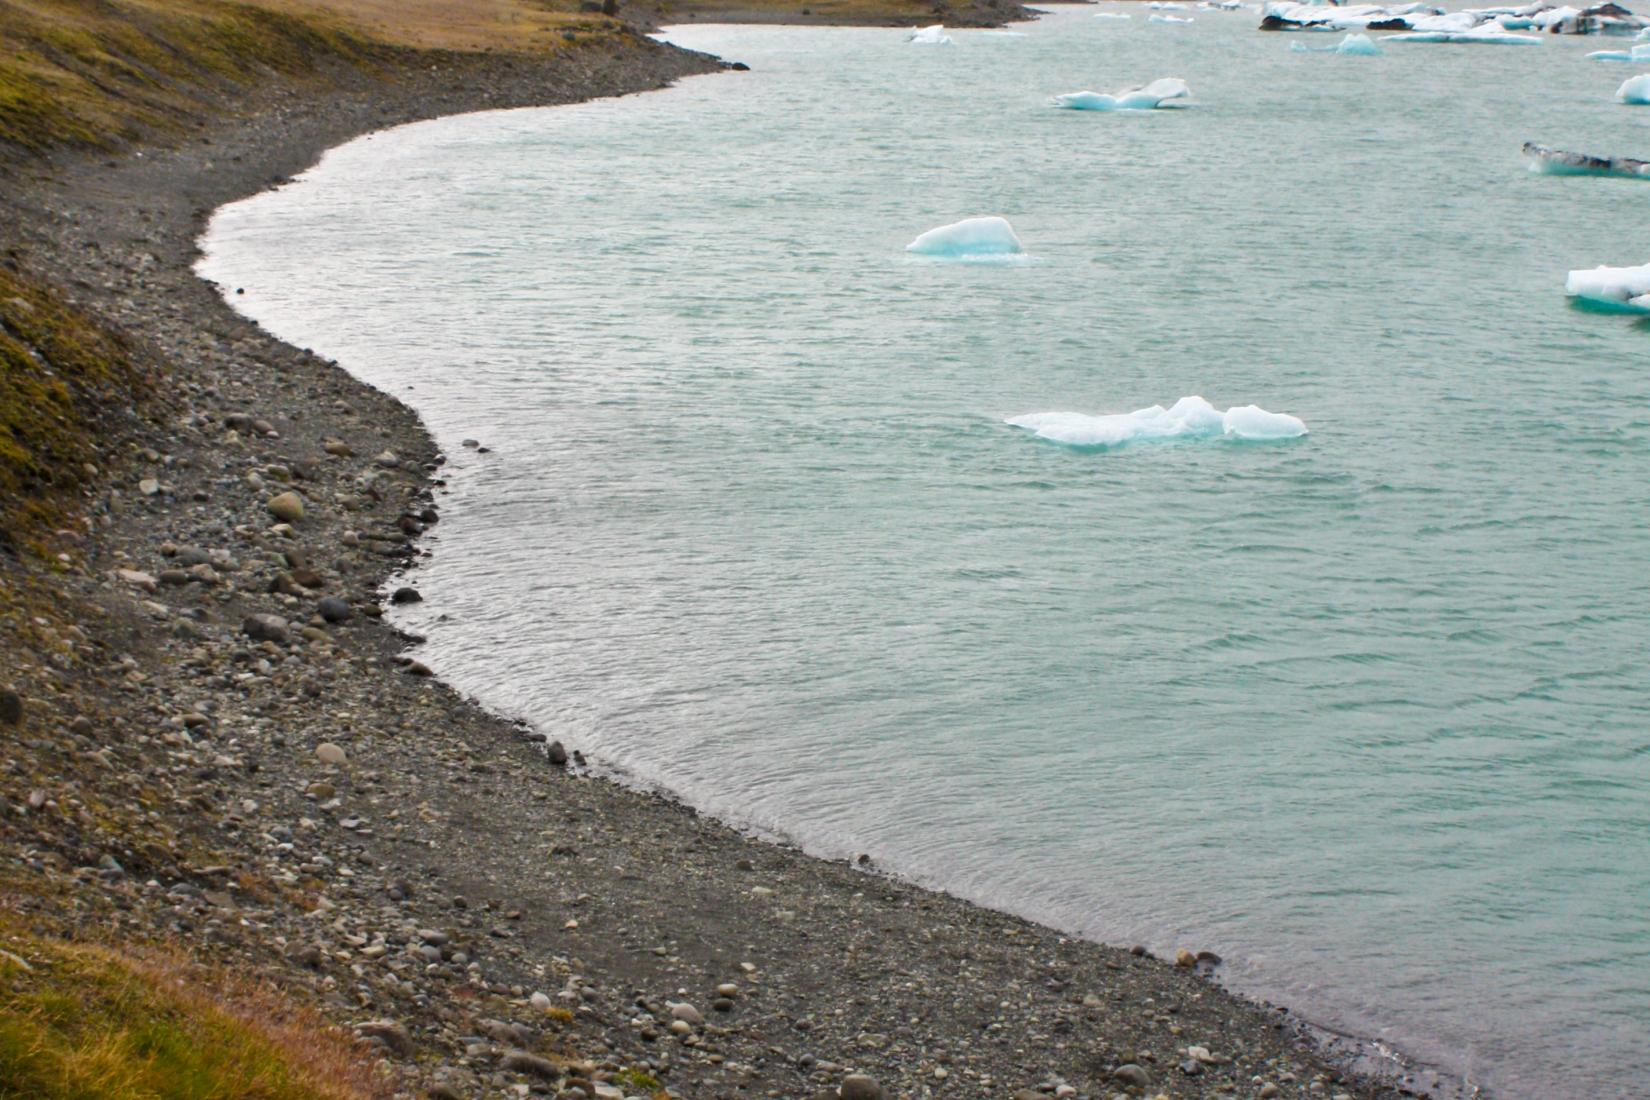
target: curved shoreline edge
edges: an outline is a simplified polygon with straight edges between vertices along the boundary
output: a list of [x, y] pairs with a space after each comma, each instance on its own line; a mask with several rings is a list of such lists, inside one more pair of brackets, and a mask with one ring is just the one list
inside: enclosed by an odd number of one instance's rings
[[[66, 288], [75, 305], [166, 365], [157, 414], [138, 428], [88, 510], [96, 520], [60, 583], [66, 597], [102, 609], [82, 626], [110, 656], [57, 684], [45, 668], [17, 670], [25, 734], [95, 753], [69, 734], [88, 715], [119, 744], [111, 774], [79, 788], [153, 792], [148, 827], [192, 841], [150, 853], [138, 837], [114, 855], [77, 840], [46, 866], [86, 935], [174, 935], [209, 957], [269, 974], [378, 1044], [403, 1081], [433, 1096], [494, 1096], [519, 1083], [565, 1092], [586, 1082], [640, 1095], [665, 1086], [684, 1096], [813, 1095], [834, 1088], [849, 1069], [872, 1074], [890, 1096], [1110, 1095], [1393, 1097], [1429, 1088], [1424, 1076], [1372, 1075], [1367, 1051], [1324, 1047], [1308, 1025], [1224, 991], [1199, 972], [1090, 942], [902, 882], [750, 838], [669, 799], [551, 768], [537, 742], [406, 663], [403, 637], [373, 621], [378, 589], [415, 553], [440, 456], [412, 410], [331, 364], [270, 339], [192, 274], [197, 240], [213, 210], [300, 172], [339, 142], [401, 123], [480, 109], [547, 105], [647, 90], [722, 66], [710, 57], [635, 42], [549, 64], [512, 56], [462, 58], [342, 81], [324, 94], [276, 82], [256, 90], [249, 114], [214, 123], [177, 148], [146, 146], [118, 157], [67, 153], [19, 173], [0, 206], [0, 230], [21, 266]], [[267, 501], [288, 490], [305, 501], [305, 517], [273, 532]], [[345, 599], [354, 614], [337, 624], [311, 618], [324, 596]], [[317, 759], [320, 745], [340, 747], [345, 764]], [[206, 564], [213, 578], [167, 576]]]

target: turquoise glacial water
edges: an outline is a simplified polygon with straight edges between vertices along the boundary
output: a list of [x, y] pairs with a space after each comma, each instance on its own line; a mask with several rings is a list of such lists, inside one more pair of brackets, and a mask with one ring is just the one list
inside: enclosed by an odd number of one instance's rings
[[[1650, 986], [1650, 328], [1569, 308], [1560, 291], [1568, 268], [1650, 261], [1650, 184], [1530, 175], [1518, 156], [1523, 140], [1611, 154], [1650, 154], [1650, 112], [1611, 101], [1628, 68], [1583, 60], [1598, 40], [1556, 39], [1522, 50], [1397, 44], [1375, 59], [1295, 53], [1247, 12], [1169, 27], [1065, 8], [1010, 35], [957, 30], [954, 47], [912, 48], [890, 29], [680, 28], [671, 38], [754, 66], [657, 93], [570, 107], [461, 116], [374, 135], [339, 149], [293, 184], [219, 212], [201, 269], [266, 327], [412, 402], [452, 457], [443, 517], [415, 579], [428, 598], [403, 621], [430, 638], [420, 657], [461, 688], [582, 748], [603, 767], [665, 788], [714, 813], [1098, 938], [1218, 950], [1230, 983], [1513, 1098], [1642, 1096]], [[1125, 412], [1190, 395], [1302, 417], [1311, 434], [1274, 445], [1206, 438], [1077, 451], [1003, 423], [1028, 412]], [[1028, 251], [1021, 264], [945, 264], [902, 251], [924, 229], [983, 213], [1008, 217]], [[1191, 84], [1187, 109], [1129, 115], [1052, 110], [1054, 93], [1116, 89], [1169, 75]]]

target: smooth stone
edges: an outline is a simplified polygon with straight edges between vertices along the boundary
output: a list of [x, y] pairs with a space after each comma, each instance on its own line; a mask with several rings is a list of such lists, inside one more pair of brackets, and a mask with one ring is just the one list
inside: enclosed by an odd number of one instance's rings
[[1148, 1072], [1140, 1066], [1132, 1063], [1127, 1063], [1117, 1067], [1112, 1074], [1112, 1080], [1127, 1087], [1145, 1089], [1151, 1084], [1151, 1078]]
[[138, 486], [140, 493], [145, 496], [155, 496], [160, 490], [160, 484], [156, 479], [150, 478], [144, 478], [139, 481]]
[[861, 1074], [852, 1074], [843, 1078], [839, 1091], [841, 1100], [884, 1100], [884, 1089], [873, 1077]]
[[554, 767], [566, 767], [569, 758], [567, 751], [559, 740], [551, 742], [547, 749], [548, 760]]
[[669, 1004], [671, 1017], [675, 1020], [697, 1026], [703, 1023], [702, 1014], [692, 1005], [685, 1002]]
[[288, 491], [271, 498], [265, 506], [276, 519], [286, 523], [295, 523], [302, 520], [305, 512], [302, 498], [296, 492]]
[[241, 629], [245, 635], [255, 640], [283, 643], [288, 640], [289, 632], [287, 622], [279, 616], [270, 614], [259, 614], [250, 616], [243, 620]]
[[406, 1030], [399, 1024], [391, 1020], [381, 1019], [369, 1021], [356, 1025], [355, 1031], [365, 1038], [380, 1040], [394, 1052], [404, 1055], [411, 1054], [415, 1048], [415, 1044]]
[[1179, 1068], [1183, 1074], [1189, 1077], [1195, 1077], [1203, 1074], [1203, 1064], [1195, 1058], [1189, 1058], [1179, 1063]]
[[1175, 958], [1175, 966], [1182, 968], [1190, 968], [1195, 966], [1197, 961], [1196, 955], [1192, 952], [1184, 948], [1177, 950]]
[[552, 1007], [552, 1002], [548, 995], [542, 992], [534, 992], [530, 998], [530, 1003], [533, 1008], [539, 1011], [546, 1011]]
[[347, 762], [347, 755], [341, 747], [331, 742], [322, 742], [315, 750], [315, 756], [321, 762], [329, 765], [340, 766]]
[[13, 689], [0, 689], [0, 723], [13, 726], [21, 724], [24, 716], [24, 704], [21, 695]]
[[402, 587], [395, 590], [391, 597], [391, 602], [395, 604], [406, 604], [422, 602], [422, 595], [413, 587]]
[[318, 607], [319, 614], [328, 623], [344, 623], [353, 617], [353, 609], [347, 601], [339, 597], [329, 596], [320, 601]]

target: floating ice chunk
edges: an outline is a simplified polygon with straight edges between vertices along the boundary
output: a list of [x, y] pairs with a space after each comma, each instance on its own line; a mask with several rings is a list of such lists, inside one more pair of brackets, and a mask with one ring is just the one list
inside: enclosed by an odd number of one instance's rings
[[1102, 449], [1155, 440], [1224, 438], [1234, 440], [1268, 441], [1295, 438], [1308, 434], [1305, 424], [1293, 415], [1271, 413], [1252, 405], [1232, 408], [1222, 413], [1200, 396], [1187, 396], [1166, 409], [1158, 405], [1128, 413], [1094, 416], [1071, 412], [1049, 412], [1028, 414], [1007, 419], [1005, 423], [1033, 432], [1038, 438], [1077, 448]]
[[1171, 15], [1154, 14], [1149, 17], [1150, 23], [1181, 25], [1192, 24], [1195, 20], [1190, 17], [1179, 17]]
[[1559, 150], [1527, 142], [1522, 148], [1523, 154], [1531, 159], [1530, 170], [1535, 173], [1561, 176], [1582, 175], [1627, 178], [1650, 180], [1650, 163], [1623, 157], [1610, 157]]
[[1565, 285], [1565, 292], [1587, 307], [1610, 312], [1626, 312], [1650, 314], [1650, 263], [1636, 267], [1613, 268], [1604, 266], [1589, 270], [1573, 270], [1568, 273]]
[[907, 246], [907, 252], [943, 259], [1003, 258], [1023, 253], [1023, 245], [1006, 219], [995, 216], [969, 218], [924, 232]]
[[1115, 12], [1100, 12], [1092, 16], [1096, 19], [1109, 20], [1128, 20], [1133, 19], [1131, 15], [1127, 13]]
[[953, 45], [953, 39], [944, 33], [944, 24], [937, 24], [926, 27], [912, 30], [908, 35], [906, 40], [909, 44], [920, 45]]
[[1593, 60], [1632, 63], [1650, 63], [1650, 44], [1637, 44], [1625, 51], [1596, 51], [1588, 53], [1586, 57]]
[[1349, 33], [1335, 48], [1334, 53], [1345, 56], [1379, 56], [1383, 52], [1378, 45], [1365, 34], [1357, 33]]
[[1054, 96], [1054, 104], [1067, 109], [1102, 111], [1149, 110], [1162, 106], [1166, 101], [1185, 97], [1191, 94], [1185, 80], [1177, 78], [1160, 78], [1143, 87], [1123, 89], [1114, 95], [1085, 91]]
[[1147, 5], [1148, 9], [1158, 10], [1182, 11], [1187, 10], [1187, 6], [1174, 0], [1152, 0]]
[[1244, 440], [1265, 441], [1297, 438], [1308, 433], [1303, 420], [1288, 414], [1270, 412], [1250, 403], [1246, 406], [1229, 408], [1222, 418], [1223, 431], [1226, 436]]
[[1290, 46], [1291, 52], [1330, 53], [1346, 56], [1380, 56], [1383, 52], [1367, 35], [1359, 33], [1349, 33], [1336, 45], [1314, 46], [1300, 41], [1292, 42]]
[[1540, 45], [1543, 41], [1539, 37], [1507, 33], [1498, 23], [1490, 23], [1470, 30], [1456, 31], [1430, 31], [1403, 33], [1383, 36], [1383, 41], [1400, 42], [1504, 45]]
[[1619, 88], [1615, 97], [1624, 104], [1639, 105], [1650, 105], [1650, 74], [1641, 74], [1625, 81]]

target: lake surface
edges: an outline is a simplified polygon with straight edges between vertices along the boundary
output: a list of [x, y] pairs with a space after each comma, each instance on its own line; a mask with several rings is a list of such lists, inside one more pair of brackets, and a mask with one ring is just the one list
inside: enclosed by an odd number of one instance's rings
[[[252, 318], [411, 402], [452, 457], [441, 522], [415, 580], [428, 600], [401, 620], [430, 638], [419, 657], [461, 689], [701, 808], [836, 856], [868, 851], [881, 867], [1099, 939], [1218, 950], [1230, 983], [1514, 1098], [1642, 1096], [1650, 976], [1650, 327], [1569, 308], [1561, 292], [1566, 269], [1650, 261], [1650, 183], [1532, 176], [1518, 157], [1523, 140], [1641, 158], [1650, 152], [1650, 110], [1612, 102], [1630, 67], [1583, 60], [1601, 40], [1555, 39], [1519, 50], [1393, 43], [1375, 59], [1295, 53], [1247, 11], [1171, 26], [1063, 9], [1011, 34], [956, 30], [953, 47], [909, 47], [898, 30], [693, 27], [669, 37], [754, 66], [640, 97], [421, 123], [347, 144], [293, 184], [219, 212], [201, 266]], [[1311, 434], [1285, 444], [1196, 439], [1084, 451], [1040, 440], [1003, 420], [1035, 412], [1119, 413], [1192, 395], [1300, 416]], [[1020, 264], [938, 264], [903, 252], [918, 232], [978, 213], [1007, 216], [1028, 250]], [[1165, 77], [1189, 81], [1192, 107], [1132, 115], [1054, 110], [1049, 96]]]

